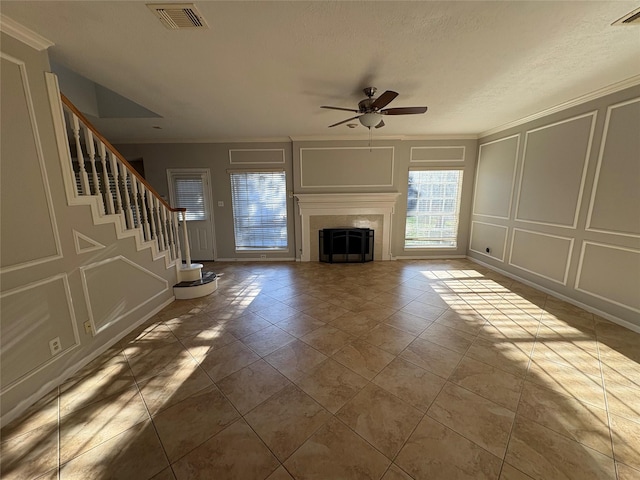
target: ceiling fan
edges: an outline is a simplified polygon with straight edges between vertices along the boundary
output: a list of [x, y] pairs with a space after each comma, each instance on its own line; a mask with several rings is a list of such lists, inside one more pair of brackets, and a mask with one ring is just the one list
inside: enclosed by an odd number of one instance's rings
[[358, 119], [362, 125], [370, 129], [373, 127], [381, 129], [385, 124], [381, 116], [388, 115], [422, 114], [427, 111], [427, 107], [414, 107], [384, 108], [399, 95], [397, 92], [388, 90], [378, 97], [374, 97], [377, 90], [376, 87], [368, 87], [362, 90], [368, 97], [358, 102], [358, 109], [354, 109], [330, 106], [321, 106], [321, 108], [353, 112], [359, 114], [355, 116], [329, 126], [329, 128], [344, 124], [353, 120]]

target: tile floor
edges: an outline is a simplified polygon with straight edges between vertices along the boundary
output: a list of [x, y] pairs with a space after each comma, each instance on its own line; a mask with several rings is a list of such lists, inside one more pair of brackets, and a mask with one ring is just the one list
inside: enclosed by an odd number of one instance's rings
[[606, 479], [640, 479], [640, 335], [472, 263], [457, 261], [405, 261], [344, 265], [309, 263], [215, 263], [207, 266], [223, 274], [217, 291], [206, 299], [176, 301], [71, 378], [2, 430], [2, 478], [155, 479], [385, 479], [499, 479], [503, 480]]

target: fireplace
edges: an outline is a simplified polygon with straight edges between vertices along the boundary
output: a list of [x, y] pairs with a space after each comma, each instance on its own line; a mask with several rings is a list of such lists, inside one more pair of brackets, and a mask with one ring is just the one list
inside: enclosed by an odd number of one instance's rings
[[301, 243], [300, 260], [304, 262], [309, 261], [318, 261], [319, 245], [315, 245], [319, 236], [317, 232], [325, 228], [336, 228], [346, 226], [353, 228], [368, 228], [375, 232], [376, 241], [374, 247], [376, 260], [391, 260], [391, 221], [398, 193], [329, 193], [293, 194], [298, 200], [301, 230]]
[[319, 259], [321, 262], [334, 263], [352, 263], [357, 262], [362, 263], [372, 261], [374, 256], [374, 230], [367, 228], [326, 228], [319, 231]]

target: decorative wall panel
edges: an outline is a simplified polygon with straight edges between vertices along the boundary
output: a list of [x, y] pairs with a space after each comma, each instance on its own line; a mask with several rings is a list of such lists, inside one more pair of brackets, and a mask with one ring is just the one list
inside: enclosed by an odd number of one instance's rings
[[480, 145], [474, 193], [473, 214], [506, 219], [510, 217], [515, 179], [516, 163], [520, 138], [519, 134], [492, 142]]
[[2, 228], [0, 232], [0, 258], [2, 271], [5, 272], [57, 259], [62, 257], [60, 244], [39, 135], [24, 62], [2, 53], [0, 72], [3, 87], [10, 91], [20, 92], [20, 95], [4, 95], [0, 104], [0, 128], [2, 132], [2, 142], [0, 142], [0, 156], [2, 160], [2, 174], [0, 178], [0, 216], [2, 220]]
[[586, 229], [605, 233], [640, 237], [640, 97], [626, 102], [611, 106], [607, 110], [603, 136], [590, 203]]
[[435, 146], [433, 147], [412, 147], [410, 154], [410, 162], [415, 163], [442, 162], [463, 162], [465, 159], [465, 146]]
[[509, 258], [509, 264], [547, 279], [566, 285], [569, 266], [574, 240], [570, 238], [519, 229], [514, 229]]
[[[504, 262], [508, 228], [504, 226], [475, 221], [473, 221], [471, 227], [470, 250], [483, 255], [489, 256]], [[490, 252], [485, 252], [488, 247]]]
[[522, 169], [519, 184], [519, 194], [516, 212], [516, 219], [521, 221], [572, 228], [576, 228], [578, 210], [583, 192], [586, 169], [591, 147], [595, 122], [596, 112], [586, 114], [526, 132]]
[[80, 268], [82, 280], [90, 318], [97, 332], [117, 322], [165, 292], [169, 289], [168, 282], [164, 279], [124, 257], [120, 256], [85, 266]]
[[[71, 296], [66, 275], [62, 274], [17, 288], [3, 293], [0, 297], [0, 368], [3, 391], [15, 382], [35, 372], [58, 358], [79, 343], [75, 316], [71, 301]], [[49, 340], [59, 337], [63, 351], [54, 357], [50, 353]]]
[[633, 249], [585, 241], [582, 246], [575, 288], [580, 291], [587, 293], [601, 299], [640, 313], [640, 250]]
[[338, 187], [393, 187], [394, 147], [332, 147], [324, 148], [300, 148], [300, 169], [301, 187], [333, 188]]
[[284, 149], [229, 149], [229, 162], [234, 165], [241, 164], [285, 164], [285, 153]]

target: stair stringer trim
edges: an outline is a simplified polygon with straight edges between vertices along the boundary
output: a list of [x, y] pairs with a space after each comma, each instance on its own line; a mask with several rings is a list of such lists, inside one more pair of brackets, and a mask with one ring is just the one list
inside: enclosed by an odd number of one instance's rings
[[78, 197], [75, 194], [74, 182], [75, 175], [71, 168], [71, 162], [65, 160], [72, 159], [66, 135], [66, 127], [57, 76], [49, 72], [45, 72], [45, 77], [54, 127], [66, 198], [68, 206], [89, 206], [91, 211], [93, 225], [102, 225], [110, 223], [115, 226], [117, 240], [134, 237], [137, 251], [141, 251], [150, 248], [153, 262], [164, 257], [166, 270], [182, 263], [180, 257], [172, 261], [169, 250], [160, 251], [156, 240], [144, 240], [142, 229], [138, 227], [131, 229], [126, 229], [126, 222], [123, 213], [113, 214], [105, 214], [103, 206], [99, 196], [95, 195]]

